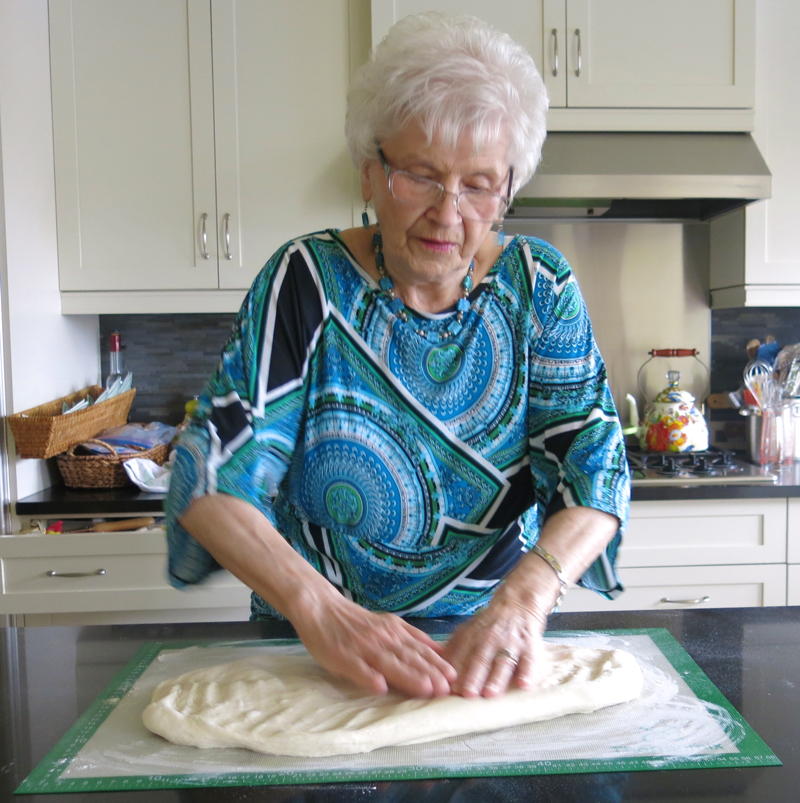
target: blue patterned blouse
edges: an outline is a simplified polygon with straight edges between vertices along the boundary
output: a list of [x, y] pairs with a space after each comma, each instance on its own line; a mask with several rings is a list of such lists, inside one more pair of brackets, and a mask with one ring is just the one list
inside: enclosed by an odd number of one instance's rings
[[[348, 598], [370, 609], [425, 616], [468, 614], [488, 604], [494, 589], [536, 541], [544, 519], [566, 506], [588, 506], [616, 515], [624, 526], [629, 502], [629, 478], [620, 426], [584, 303], [567, 262], [551, 245], [533, 238], [514, 237], [484, 280], [472, 290], [462, 329], [450, 340], [437, 339], [450, 315], [411, 315], [407, 324], [390, 312], [387, 297], [355, 261], [334, 230], [289, 241], [269, 260], [247, 295], [217, 369], [204, 390], [192, 424], [181, 438], [166, 505], [171, 583], [177, 587], [203, 581], [219, 564], [177, 522], [192, 500], [205, 494], [227, 493], [258, 507], [293, 547]], [[613, 569], [620, 533], [584, 575], [580, 584], [613, 599], [622, 589]], [[254, 593], [251, 606], [254, 617], [278, 614]]]

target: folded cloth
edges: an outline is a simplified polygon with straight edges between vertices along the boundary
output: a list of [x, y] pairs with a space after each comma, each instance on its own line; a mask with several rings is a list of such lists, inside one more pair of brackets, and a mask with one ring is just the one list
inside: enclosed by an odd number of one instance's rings
[[[128, 423], [124, 425], [106, 429], [94, 436], [94, 440], [99, 440], [110, 445], [120, 454], [126, 455], [149, 449], [159, 445], [167, 444], [177, 435], [177, 428], [158, 422], [152, 422], [147, 424], [137, 423]], [[106, 454], [110, 451], [100, 444], [92, 443], [85, 443], [80, 446], [88, 452], [95, 454]]]
[[167, 493], [169, 485], [175, 451], [170, 456], [169, 461], [162, 466], [146, 458], [132, 458], [124, 462], [123, 466], [130, 480], [142, 490], [154, 493]]

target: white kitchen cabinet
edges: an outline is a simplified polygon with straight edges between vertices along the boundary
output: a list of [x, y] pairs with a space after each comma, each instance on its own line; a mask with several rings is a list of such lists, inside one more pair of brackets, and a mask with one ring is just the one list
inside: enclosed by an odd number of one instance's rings
[[754, 104], [754, 37], [755, 3], [748, 0], [671, 0], [667, 4], [661, 0], [566, 0], [566, 21], [565, 32], [567, 107], [688, 108], [751, 108]]
[[[207, 0], [144, 0], [138, 3], [94, 2], [90, 0], [50, 0], [51, 67], [60, 284], [62, 291], [217, 287], [216, 242], [216, 216], [210, 14]], [[207, 252], [215, 258], [204, 259], [202, 237], [204, 219]]]
[[721, 564], [749, 564], [764, 563], [785, 564], [787, 560], [787, 500], [783, 498], [753, 499], [641, 501], [631, 503], [630, 517], [618, 563], [622, 567], [697, 566]]
[[[543, 45], [543, 0], [531, 0], [525, 3], [518, 0], [494, 0], [490, 4], [483, 0], [372, 0], [372, 41], [373, 47], [383, 38], [394, 23], [407, 16], [427, 12], [437, 12], [475, 16], [508, 33], [532, 55], [537, 65], [542, 65]], [[558, 0], [563, 8], [564, 0]]]
[[[632, 503], [630, 523], [619, 555], [618, 571], [627, 591], [612, 602], [586, 589], [570, 588], [560, 611], [624, 610], [799, 605], [800, 601], [800, 499], [780, 499], [686, 500]], [[208, 583], [177, 591], [166, 580], [166, 542], [163, 528], [140, 532], [100, 533], [52, 535], [30, 534], [0, 536], [0, 615], [24, 617], [25, 624], [93, 624], [241, 619], [248, 617], [251, 592], [228, 572], [218, 572]]]
[[800, 498], [793, 498], [788, 500], [788, 534], [787, 559], [789, 564], [800, 564]]
[[632, 503], [629, 523], [618, 557], [618, 571], [626, 592], [611, 602], [591, 591], [574, 587], [566, 596], [560, 611], [629, 610], [671, 608], [740, 607], [787, 604], [787, 537], [787, 499], [684, 500], [664, 502], [644, 501]]
[[491, 5], [473, 0], [372, 0], [373, 43], [379, 42], [393, 22], [409, 14], [430, 10], [476, 15], [504, 30], [527, 48], [540, 68], [550, 96], [549, 130], [708, 130], [731, 131], [752, 129], [755, 85], [755, 0], [677, 0], [667, 3], [657, 0], [495, 0]]
[[788, 566], [787, 585], [787, 605], [792, 606], [800, 606], [800, 564], [791, 564]]
[[800, 240], [797, 236], [797, 222], [800, 217], [800, 150], [797, 146], [797, 132], [800, 127], [800, 107], [797, 102], [797, 74], [800, 69], [800, 52], [796, 46], [796, 36], [800, 26], [800, 5], [793, 0], [759, 0], [756, 50], [757, 70], [756, 95], [757, 99], [754, 138], [773, 175], [771, 199], [748, 206], [711, 222], [711, 299], [713, 308], [766, 307], [800, 307]]
[[788, 510], [788, 548], [787, 605], [800, 605], [800, 499], [790, 499]]
[[354, 174], [344, 135], [347, 90], [349, 82], [348, 0], [269, 2], [262, 0], [212, 0], [212, 16], [219, 253], [219, 288], [247, 288], [272, 253], [291, 237], [330, 227], [346, 228], [352, 226]]
[[651, 568], [620, 568], [619, 573], [626, 590], [617, 600], [608, 600], [591, 591], [579, 588], [570, 590], [559, 610], [563, 612], [591, 611], [679, 609], [779, 606], [786, 605], [786, 564], [700, 567], [682, 566]]
[[[119, 291], [245, 290], [273, 251], [291, 237], [326, 226], [351, 226], [354, 176], [342, 134], [350, 66], [348, 0], [285, 3], [256, 0], [50, 0], [51, 56], [60, 277], [65, 312], [118, 311], [112, 303], [105, 309], [81, 308], [88, 294]], [[145, 295], [133, 311], [148, 311]]]
[[231, 610], [241, 618], [249, 610], [250, 590], [227, 572], [219, 572], [203, 585], [181, 590], [171, 588], [166, 577], [166, 542], [163, 528], [145, 532], [131, 532], [48, 535], [36, 534], [0, 536], [0, 615], [47, 615], [83, 614], [108, 621], [117, 612], [139, 611], [144, 621], [165, 611], [185, 611], [188, 618], [196, 609]]

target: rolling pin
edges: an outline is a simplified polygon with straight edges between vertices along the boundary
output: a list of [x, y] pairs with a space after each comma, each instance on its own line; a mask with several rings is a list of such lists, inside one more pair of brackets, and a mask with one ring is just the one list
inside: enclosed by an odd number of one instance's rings
[[128, 530], [134, 530], [155, 525], [155, 519], [152, 517], [140, 517], [142, 518], [126, 519], [111, 521], [101, 522], [94, 524], [91, 528], [70, 531], [69, 535], [73, 533], [104, 532], [112, 532]]

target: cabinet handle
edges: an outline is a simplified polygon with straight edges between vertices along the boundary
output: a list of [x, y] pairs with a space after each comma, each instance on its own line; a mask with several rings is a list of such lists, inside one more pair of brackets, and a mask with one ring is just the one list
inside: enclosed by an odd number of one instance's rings
[[703, 596], [702, 598], [694, 599], [675, 599], [663, 598], [659, 601], [663, 603], [682, 604], [693, 605], [706, 603], [710, 601], [710, 596]]
[[552, 28], [551, 34], [553, 39], [553, 63], [552, 76], [556, 77], [558, 73], [559, 60], [557, 30], [556, 28]]
[[106, 574], [106, 570], [101, 568], [91, 572], [60, 572], [52, 570], [46, 572], [46, 577], [62, 577], [73, 578], [97, 576], [101, 576]]
[[233, 257], [230, 247], [230, 214], [226, 213], [223, 217], [224, 244], [225, 254], [225, 258], [230, 261]]
[[207, 222], [208, 216], [207, 212], [201, 215], [201, 232], [202, 254], [203, 259], [209, 259], [210, 255], [208, 251]]
[[575, 35], [577, 39], [577, 67], [575, 71], [576, 77], [580, 77], [582, 68], [582, 51], [581, 34], [580, 29], [575, 29]]

